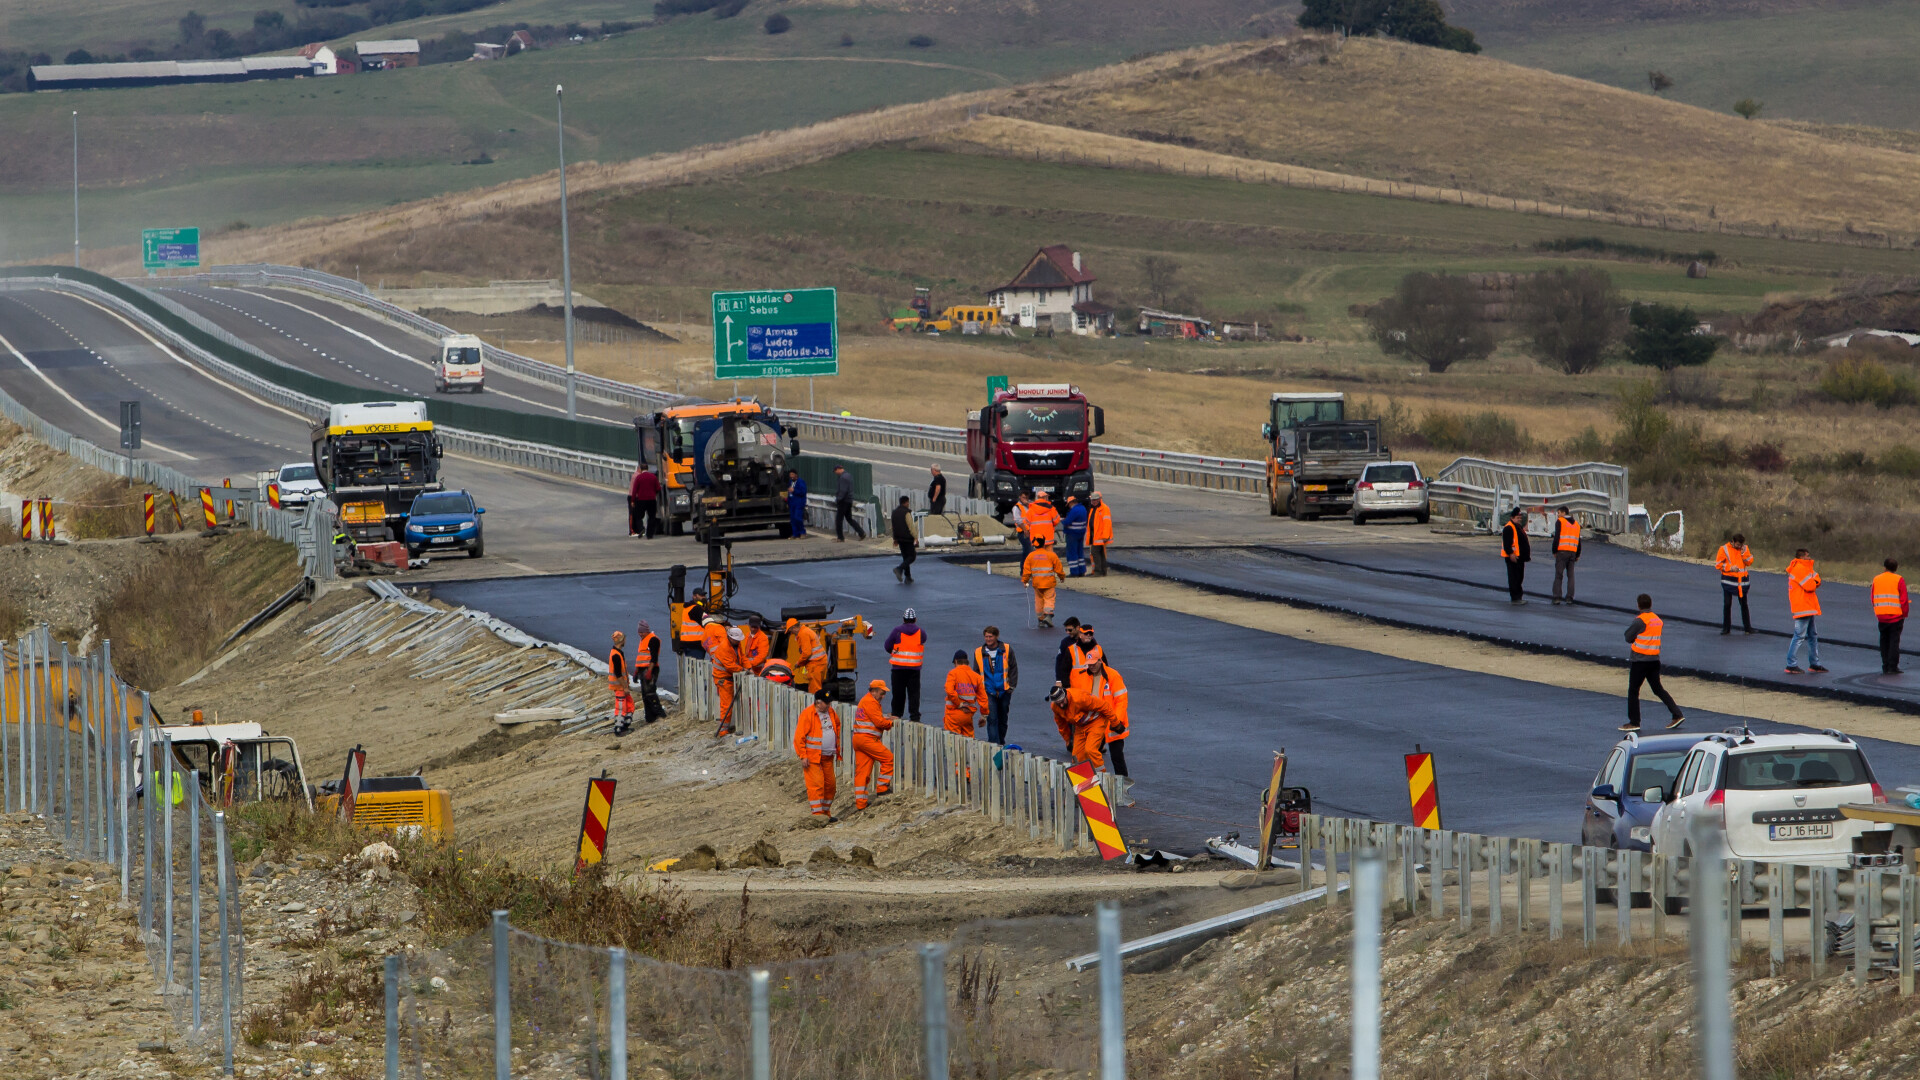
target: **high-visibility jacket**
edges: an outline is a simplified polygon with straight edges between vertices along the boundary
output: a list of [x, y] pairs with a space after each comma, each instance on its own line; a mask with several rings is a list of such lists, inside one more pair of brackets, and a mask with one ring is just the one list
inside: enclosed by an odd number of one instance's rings
[[1061, 736], [1071, 744], [1075, 727], [1091, 724], [1102, 733], [1102, 741], [1114, 718], [1114, 702], [1109, 696], [1084, 689], [1068, 688], [1065, 703], [1053, 703], [1052, 708]]
[[1128, 735], [1129, 702], [1126, 684], [1116, 669], [1110, 666], [1103, 666], [1101, 676], [1091, 677], [1082, 673], [1075, 676], [1089, 692], [1096, 694], [1106, 701], [1111, 713], [1105, 737], [1106, 741], [1119, 741]]
[[988, 707], [984, 678], [967, 665], [959, 664], [951, 668], [945, 682], [946, 711], [956, 719], [967, 718], [979, 713], [984, 714]]
[[1743, 546], [1737, 548], [1731, 541], [1722, 545], [1716, 554], [1714, 565], [1721, 575], [1722, 584], [1741, 586], [1746, 584], [1753, 557], [1751, 550]]
[[1510, 521], [1502, 527], [1501, 554], [1503, 558], [1523, 557], [1527, 552], [1524, 529], [1516, 522]]
[[703, 628], [703, 642], [708, 660], [716, 672], [737, 672], [743, 670], [741, 663], [728, 634], [728, 628], [714, 620]]
[[1896, 572], [1887, 571], [1873, 577], [1871, 584], [1871, 593], [1874, 613], [1880, 622], [1900, 621], [1908, 616], [1909, 600], [1904, 578]]
[[797, 756], [812, 765], [837, 757], [839, 749], [837, 723], [831, 707], [816, 702], [801, 715], [795, 730], [793, 747]]
[[[1010, 643], [1001, 642], [997, 656], [990, 658], [984, 646], [976, 647], [973, 653], [973, 668], [983, 676], [983, 681], [990, 684], [997, 680], [1005, 692], [1014, 689], [1016, 667]], [[990, 664], [994, 670], [989, 670]]]
[[857, 705], [853, 727], [854, 735], [866, 735], [878, 738], [880, 733], [891, 729], [895, 719], [885, 715], [874, 694], [870, 692], [861, 698]]
[[1025, 559], [1021, 568], [1021, 580], [1023, 585], [1029, 584], [1036, 588], [1055, 588], [1059, 579], [1067, 574], [1066, 567], [1057, 554], [1047, 547], [1036, 547]]
[[891, 666], [920, 668], [924, 661], [926, 636], [924, 631], [917, 629], [901, 632], [897, 645], [891, 654]]
[[811, 627], [801, 623], [794, 629], [793, 642], [789, 649], [789, 655], [792, 663], [799, 667], [807, 667], [817, 661], [822, 661], [826, 659], [825, 647], [820, 635]]
[[624, 684], [627, 680], [627, 664], [623, 650], [620, 646], [615, 646], [610, 649], [607, 659], [610, 683], [617, 684]]
[[1042, 502], [1036, 499], [1028, 508], [1025, 514], [1025, 523], [1031, 543], [1037, 546], [1051, 544], [1053, 540], [1060, 521], [1060, 513], [1049, 503]]
[[1571, 553], [1576, 554], [1580, 551], [1582, 535], [1582, 527], [1578, 521], [1570, 516], [1562, 515], [1556, 519], [1555, 551], [1559, 553]]
[[685, 644], [703, 644], [704, 638], [704, 628], [700, 620], [688, 614], [682, 621], [679, 631], [679, 640]]
[[771, 640], [764, 631], [749, 628], [746, 632], [741, 649], [741, 659], [746, 670], [757, 672], [764, 665], [771, 655]]
[[1104, 649], [1096, 642], [1089, 648], [1076, 643], [1068, 646], [1073, 670], [1078, 673], [1091, 663], [1098, 662], [1104, 663]]
[[633, 667], [636, 675], [643, 678], [647, 677], [655, 665], [655, 651], [659, 638], [650, 631], [638, 636]]
[[1650, 611], [1641, 613], [1639, 617], [1642, 626], [1631, 645], [1631, 650], [1637, 657], [1656, 658], [1660, 655], [1663, 621], [1656, 615]]
[[[178, 806], [184, 804], [185, 794], [184, 782], [185, 774], [183, 770], [176, 768], [173, 772], [171, 797], [173, 805]], [[160, 771], [156, 770], [152, 776], [152, 782], [148, 790], [156, 790], [160, 788], [163, 778]]]
[[1786, 569], [1790, 609], [1794, 619], [1821, 615], [1821, 607], [1816, 592], [1821, 582], [1820, 575], [1816, 572], [1813, 560], [1796, 558], [1789, 563]]
[[1089, 524], [1088, 542], [1094, 545], [1103, 545], [1111, 543], [1113, 536], [1112, 519], [1110, 509], [1104, 502], [1091, 508]]

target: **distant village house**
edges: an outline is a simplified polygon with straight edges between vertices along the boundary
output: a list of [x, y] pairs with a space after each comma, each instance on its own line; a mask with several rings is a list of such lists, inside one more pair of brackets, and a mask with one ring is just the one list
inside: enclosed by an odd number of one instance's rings
[[1000, 310], [1004, 322], [1029, 328], [1071, 332], [1082, 335], [1103, 335], [1112, 333], [1113, 309], [1092, 299], [1091, 287], [1096, 277], [1086, 270], [1080, 253], [1064, 245], [1053, 245], [1040, 249], [1011, 281], [988, 292], [989, 305]]
[[311, 63], [311, 74], [318, 76], [328, 76], [345, 73], [341, 70], [342, 61], [330, 47], [322, 43], [315, 43], [304, 46], [300, 51], [300, 55]]
[[362, 70], [370, 71], [417, 67], [419, 63], [420, 46], [417, 39], [395, 39], [391, 40], [360, 41], [355, 43], [355, 50]]

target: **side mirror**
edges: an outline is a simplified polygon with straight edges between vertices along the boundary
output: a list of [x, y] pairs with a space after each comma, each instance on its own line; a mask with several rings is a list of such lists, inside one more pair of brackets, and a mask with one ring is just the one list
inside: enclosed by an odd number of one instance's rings
[[483, 515], [487, 512], [485, 508], [476, 508], [475, 512], [477, 516], [478, 515]]
[[1274, 428], [1272, 422], [1267, 422], [1262, 424], [1262, 438], [1270, 441], [1274, 436]]
[[444, 447], [437, 441], [432, 444], [432, 456], [436, 459], [444, 458]]
[[1091, 438], [1097, 438], [1104, 435], [1104, 408], [1097, 406], [1091, 408], [1092, 424]]
[[1648, 787], [1643, 793], [1642, 797], [1646, 802], [1653, 803], [1660, 803], [1665, 801], [1665, 792], [1660, 786]]
[[1620, 797], [1615, 787], [1610, 784], [1602, 784], [1592, 789], [1592, 798], [1613, 800], [1617, 801]]

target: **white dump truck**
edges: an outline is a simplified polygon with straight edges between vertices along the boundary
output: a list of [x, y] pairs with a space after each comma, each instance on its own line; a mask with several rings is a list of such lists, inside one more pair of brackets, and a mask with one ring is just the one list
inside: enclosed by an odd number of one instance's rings
[[435, 366], [436, 392], [447, 393], [455, 388], [477, 393], [483, 392], [484, 383], [484, 344], [477, 336], [460, 334], [448, 336], [441, 339], [438, 359]]

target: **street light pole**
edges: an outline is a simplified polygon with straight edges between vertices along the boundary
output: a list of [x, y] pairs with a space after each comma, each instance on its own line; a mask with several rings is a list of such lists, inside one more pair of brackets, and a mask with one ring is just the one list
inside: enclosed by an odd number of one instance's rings
[[74, 225], [73, 264], [76, 268], [80, 267], [80, 234], [78, 188], [78, 153], [77, 110], [73, 110], [72, 115], [73, 149], [73, 219]]
[[569, 420], [576, 419], [576, 399], [574, 341], [574, 320], [570, 268], [570, 252], [567, 211], [567, 195], [565, 171], [563, 86], [556, 85], [560, 174], [560, 204], [563, 252], [563, 282], [565, 325], [566, 411]]

